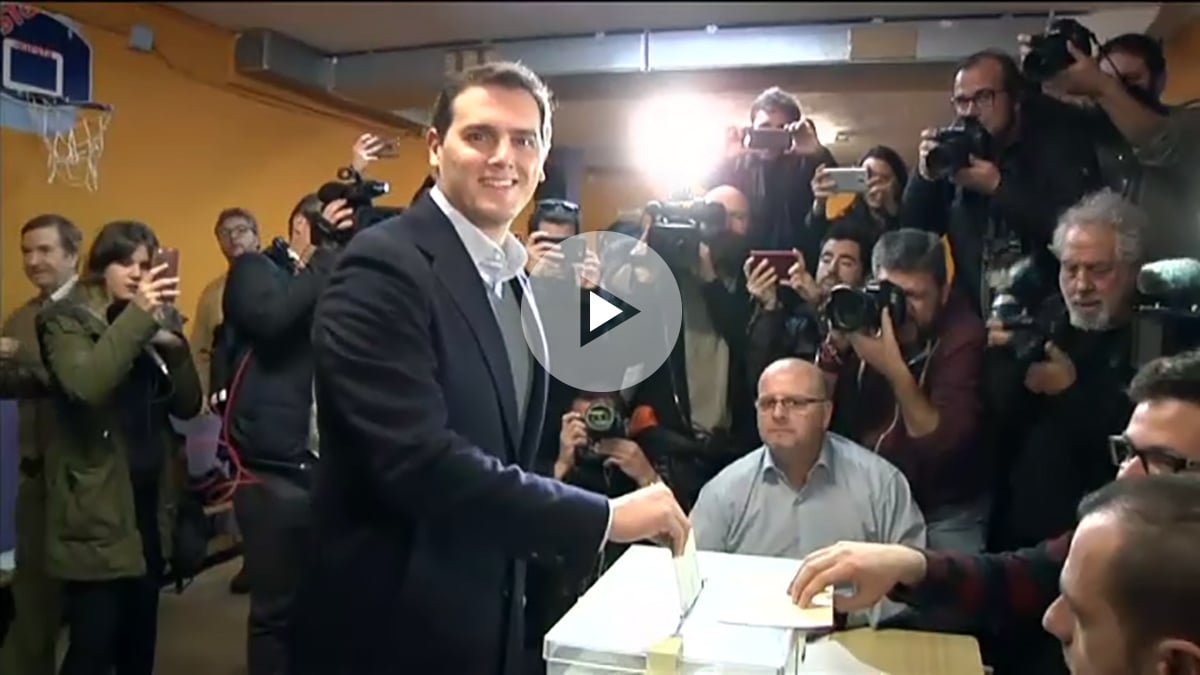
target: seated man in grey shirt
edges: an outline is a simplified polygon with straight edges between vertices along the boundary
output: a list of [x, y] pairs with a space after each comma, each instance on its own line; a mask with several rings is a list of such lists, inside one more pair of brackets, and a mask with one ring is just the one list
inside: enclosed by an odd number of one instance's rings
[[[770, 364], [759, 379], [756, 406], [759, 432], [766, 445], [735, 461], [705, 485], [690, 516], [699, 550], [799, 559], [820, 548], [844, 540], [924, 546], [926, 541], [925, 523], [904, 476], [890, 462], [843, 437], [827, 431], [832, 409], [822, 372], [811, 363], [789, 357]], [[880, 619], [899, 611], [903, 606], [885, 603]], [[869, 615], [848, 616], [849, 624], [862, 624]]]

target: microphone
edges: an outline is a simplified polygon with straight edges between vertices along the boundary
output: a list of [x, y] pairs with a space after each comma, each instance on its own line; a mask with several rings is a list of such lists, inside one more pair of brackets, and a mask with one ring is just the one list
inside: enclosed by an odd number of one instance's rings
[[1136, 280], [1137, 290], [1144, 296], [1184, 302], [1188, 304], [1200, 303], [1200, 260], [1192, 258], [1180, 258], [1176, 259], [1166, 259], [1146, 264], [1141, 267]]

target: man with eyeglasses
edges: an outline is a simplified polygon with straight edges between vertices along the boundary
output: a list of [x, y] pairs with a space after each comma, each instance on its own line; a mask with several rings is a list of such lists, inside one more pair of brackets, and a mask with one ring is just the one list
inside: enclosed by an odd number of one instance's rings
[[930, 230], [948, 237], [952, 249], [956, 286], [965, 292], [978, 313], [991, 305], [992, 289], [999, 283], [995, 273], [1006, 268], [1021, 255], [1040, 250], [1048, 246], [1057, 215], [1086, 194], [1102, 187], [1100, 173], [1092, 136], [1071, 121], [1066, 106], [1045, 96], [1026, 82], [1012, 56], [996, 49], [973, 53], [959, 64], [953, 84], [952, 111], [959, 121], [973, 117], [989, 136], [989, 152], [973, 151], [968, 165], [943, 176], [931, 170], [927, 157], [939, 146], [937, 129], [925, 129], [921, 136], [918, 171], [913, 174], [902, 198], [901, 219], [903, 226]]
[[[968, 556], [926, 551], [913, 547], [845, 541], [810, 554], [804, 560], [789, 590], [796, 601], [806, 607], [817, 593], [832, 584], [853, 586], [853, 592], [835, 597], [835, 607], [846, 612], [871, 606], [886, 596], [926, 613], [975, 618], [989, 630], [1006, 629], [1037, 621], [1059, 594], [1059, 579], [1072, 539], [1073, 531], [1035, 546], [1015, 551]], [[1118, 469], [1118, 481], [1156, 474], [1194, 475], [1200, 481], [1200, 350], [1153, 360], [1138, 372], [1128, 390], [1135, 407], [1123, 434], [1111, 438], [1111, 456]], [[1023, 664], [1015, 664], [1016, 672], [1035, 672]]]
[[[800, 558], [844, 538], [920, 548], [926, 544], [925, 523], [903, 474], [886, 460], [851, 441], [827, 430], [833, 410], [823, 373], [814, 364], [789, 357], [772, 363], [760, 376], [755, 404], [759, 431], [765, 445], [730, 464], [704, 487], [690, 516], [698, 549], [750, 555]], [[900, 608], [893, 603], [879, 609], [884, 616], [896, 613]], [[863, 623], [867, 616], [861, 613], [848, 617], [848, 624]], [[866, 611], [874, 603], [854, 608]]]

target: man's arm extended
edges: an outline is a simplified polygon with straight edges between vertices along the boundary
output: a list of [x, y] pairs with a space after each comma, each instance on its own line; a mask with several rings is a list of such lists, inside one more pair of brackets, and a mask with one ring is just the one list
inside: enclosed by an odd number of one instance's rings
[[430, 265], [415, 249], [390, 241], [387, 231], [367, 230], [353, 240], [331, 278], [316, 312], [313, 340], [321, 416], [339, 421], [328, 433], [340, 434], [345, 452], [356, 454], [372, 483], [361, 488], [375, 492], [389, 512], [378, 516], [403, 521], [420, 521], [503, 550], [516, 557], [565, 555], [573, 560], [592, 559], [602, 545], [609, 520], [609, 502], [603, 497], [505, 464], [449, 428], [449, 414], [438, 378], [440, 356], [435, 349], [433, 279], [420, 273]]

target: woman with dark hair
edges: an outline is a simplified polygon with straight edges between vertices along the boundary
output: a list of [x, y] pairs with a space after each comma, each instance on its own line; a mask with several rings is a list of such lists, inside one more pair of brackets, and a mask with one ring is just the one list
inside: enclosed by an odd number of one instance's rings
[[[839, 214], [831, 218], [827, 212], [828, 201], [835, 193], [836, 185], [823, 166], [816, 170], [812, 183], [814, 197], [812, 210], [808, 218], [808, 227], [823, 233], [827, 231], [831, 221], [846, 219], [854, 220], [877, 238], [885, 232], [899, 228], [900, 201], [908, 179], [908, 169], [897, 152], [888, 146], [874, 146], [866, 152], [856, 165], [868, 170], [867, 192], [855, 194], [848, 207]], [[866, 259], [871, 254], [869, 250], [863, 252]]]
[[170, 547], [181, 440], [173, 431], [169, 415], [185, 421], [200, 411], [201, 387], [188, 345], [178, 324], [170, 330], [163, 327], [176, 313], [171, 306], [178, 293], [178, 278], [161, 278], [167, 266], [150, 267], [159, 242], [150, 227], [139, 222], [118, 221], [104, 225], [91, 248], [83, 278], [65, 298], [40, 310], [37, 319], [38, 337], [51, 382], [56, 425], [44, 458], [47, 499], [46, 572], [65, 582], [69, 645], [60, 675], [151, 675], [154, 666], [158, 596]]

